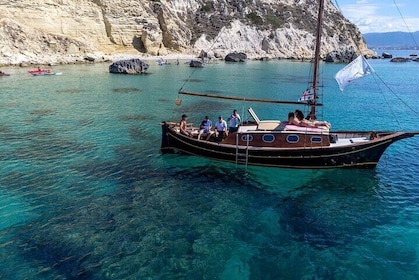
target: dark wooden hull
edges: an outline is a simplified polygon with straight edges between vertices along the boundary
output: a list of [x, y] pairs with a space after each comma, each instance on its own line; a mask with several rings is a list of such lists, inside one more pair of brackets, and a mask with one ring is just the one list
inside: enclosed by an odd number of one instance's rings
[[[264, 147], [240, 146], [198, 140], [175, 132], [167, 124], [162, 123], [162, 138], [161, 153], [178, 153], [198, 156], [240, 164], [287, 168], [315, 169], [338, 168], [374, 168], [377, 164], [381, 156], [389, 145], [396, 141], [413, 136], [418, 132], [383, 132], [380, 138], [360, 143], [353, 143], [346, 145], [334, 145], [319, 147], [310, 147], [288, 148]], [[350, 132], [352, 134], [363, 134], [367, 135], [370, 132]], [[335, 132], [342, 135], [349, 132]]]

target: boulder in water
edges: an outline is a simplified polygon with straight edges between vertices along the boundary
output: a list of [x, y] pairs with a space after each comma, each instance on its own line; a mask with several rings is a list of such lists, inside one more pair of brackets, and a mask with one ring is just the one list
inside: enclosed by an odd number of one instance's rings
[[199, 68], [203, 68], [203, 63], [201, 61], [195, 60], [191, 60], [189, 64], [191, 68], [192, 67]]
[[389, 61], [392, 62], [408, 62], [411, 60], [408, 58], [400, 57], [397, 57], [393, 58]]
[[391, 54], [387, 52], [383, 52], [382, 55], [383, 58], [392, 58], [393, 57], [392, 54]]
[[240, 53], [234, 52], [235, 53], [230, 53], [225, 57], [225, 61], [232, 62], [242, 62], [246, 61], [247, 57], [248, 56], [244, 53]]
[[109, 72], [111, 73], [124, 74], [141, 74], [145, 73], [149, 66], [148, 64], [139, 59], [130, 59], [128, 60], [123, 60], [117, 61], [113, 63], [109, 66]]

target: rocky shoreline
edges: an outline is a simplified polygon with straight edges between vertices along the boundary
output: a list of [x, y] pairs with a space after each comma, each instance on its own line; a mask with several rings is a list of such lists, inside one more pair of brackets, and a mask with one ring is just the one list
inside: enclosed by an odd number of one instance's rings
[[[13, 66], [21, 67], [40, 66], [48, 66], [74, 64], [107, 63], [111, 63], [119, 60], [134, 59], [138, 59], [146, 61], [153, 61], [162, 60], [172, 62], [178, 60], [193, 60], [201, 57], [201, 54], [192, 54], [178, 53], [162, 55], [158, 56], [154, 55], [129, 53], [122, 53], [106, 54], [98, 52], [75, 55], [58, 55], [60, 54], [50, 55], [26, 56], [22, 54], [13, 55], [0, 57], [0, 67]], [[322, 59], [327, 62], [348, 63], [358, 55], [352, 50], [348, 51], [347, 49], [344, 50], [331, 52]], [[312, 57], [294, 57], [296, 56], [286, 57], [260, 56], [255, 56], [244, 54], [248, 58], [245, 60], [260, 60], [264, 61], [273, 60], [278, 60], [311, 61]], [[231, 54], [235, 54], [235, 52], [231, 52], [224, 57], [214, 57], [213, 55], [207, 56], [212, 60], [226, 60]], [[373, 53], [368, 53], [366, 58], [382, 58]]]
[[115, 61], [129, 59], [136, 59], [136, 58], [147, 61], [153, 61], [161, 58], [165, 60], [190, 60], [197, 57], [195, 55], [183, 54], [175, 54], [160, 56], [155, 56], [140, 54], [123, 53], [111, 54], [106, 54], [98, 52], [94, 53], [89, 53], [82, 55], [46, 55], [38, 56], [34, 60], [23, 55], [16, 55], [5, 57], [6, 56], [0, 57], [0, 66], [4, 67], [9, 66], [27, 67], [34, 66], [52, 66], [57, 65], [78, 64], [101, 63], [111, 63]]

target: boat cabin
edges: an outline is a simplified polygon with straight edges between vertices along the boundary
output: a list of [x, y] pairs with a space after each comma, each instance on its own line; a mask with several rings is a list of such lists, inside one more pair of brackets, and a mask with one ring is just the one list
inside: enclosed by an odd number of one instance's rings
[[[238, 132], [230, 134], [221, 141], [217, 141], [221, 144], [226, 144], [242, 146], [250, 146], [263, 148], [264, 147], [284, 148], [319, 147], [330, 146], [331, 140], [334, 141], [329, 136], [329, 129], [321, 127], [306, 127], [294, 125], [289, 125], [287, 121], [271, 120], [260, 120], [259, 118], [252, 108], [248, 108], [248, 112], [255, 122], [248, 122], [239, 126]], [[199, 129], [189, 125], [188, 129], [194, 139], [198, 137]], [[179, 127], [176, 123], [172, 128], [178, 133], [180, 133]], [[214, 136], [207, 141], [213, 142], [217, 142]], [[202, 135], [202, 139], [206, 139], [206, 135]]]

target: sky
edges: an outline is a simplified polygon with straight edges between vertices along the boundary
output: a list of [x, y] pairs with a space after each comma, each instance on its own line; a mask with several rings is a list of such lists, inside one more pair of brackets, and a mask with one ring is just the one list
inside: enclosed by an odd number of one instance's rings
[[344, 16], [357, 26], [363, 34], [375, 32], [391, 32], [395, 31], [412, 32], [419, 31], [419, 0], [331, 0], [341, 11]]

